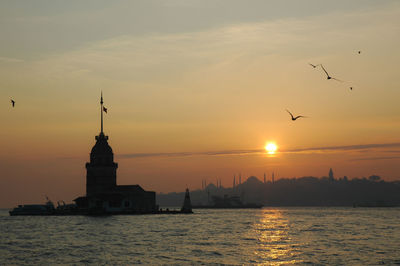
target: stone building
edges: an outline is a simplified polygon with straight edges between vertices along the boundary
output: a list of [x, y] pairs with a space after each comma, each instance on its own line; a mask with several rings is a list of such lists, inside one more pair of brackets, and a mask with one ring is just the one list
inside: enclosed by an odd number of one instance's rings
[[157, 211], [156, 200], [156, 193], [151, 191], [146, 191], [138, 185], [117, 185], [117, 171], [118, 165], [114, 160], [114, 155], [112, 149], [108, 143], [108, 138], [103, 131], [103, 113], [107, 110], [103, 106], [103, 97], [101, 96], [100, 106], [101, 110], [101, 130], [99, 135], [95, 137], [96, 142], [91, 151], [90, 156], [90, 162], [86, 163], [86, 168], [87, 172], [86, 179], [86, 196], [80, 197], [74, 200], [79, 209], [95, 213], [153, 213]]

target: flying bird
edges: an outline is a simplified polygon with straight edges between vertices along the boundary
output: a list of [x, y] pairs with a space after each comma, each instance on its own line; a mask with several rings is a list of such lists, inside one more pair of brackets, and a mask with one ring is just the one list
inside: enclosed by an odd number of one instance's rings
[[329, 79], [333, 79], [340, 82], [344, 82], [343, 81], [330, 76], [321, 63], [321, 67], [326, 74], [327, 76], [328, 81]]
[[286, 109], [286, 111], [290, 114], [292, 121], [294, 121], [298, 119], [299, 118], [308, 118], [305, 116], [299, 115], [295, 117], [293, 115], [290, 111]]
[[103, 110], [106, 114], [107, 112], [107, 108], [103, 106]]
[[321, 65], [322, 64], [314, 65], [310, 63], [308, 64], [313, 67], [314, 68], [315, 68]]
[[353, 87], [350, 87], [350, 90], [353, 90]]
[[11, 98], [12, 107], [15, 107], [15, 101], [12, 99]]
[[361, 54], [361, 51], [358, 51], [358, 54]]

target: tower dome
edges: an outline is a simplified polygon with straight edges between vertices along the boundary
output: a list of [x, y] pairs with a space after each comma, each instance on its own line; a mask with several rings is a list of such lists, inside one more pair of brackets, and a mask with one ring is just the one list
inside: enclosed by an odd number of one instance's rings
[[107, 135], [106, 137], [102, 131], [99, 135], [95, 137], [96, 141], [96, 142], [91, 151], [90, 156], [90, 163], [94, 165], [112, 165], [113, 163], [113, 153], [112, 149], [108, 143], [108, 137]]

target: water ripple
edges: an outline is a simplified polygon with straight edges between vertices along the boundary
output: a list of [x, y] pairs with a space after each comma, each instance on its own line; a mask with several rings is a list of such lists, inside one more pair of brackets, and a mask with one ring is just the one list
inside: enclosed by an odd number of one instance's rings
[[45, 265], [50, 264], [143, 264], [147, 265], [162, 264], [224, 264], [231, 265], [264, 264], [270, 265], [305, 264], [319, 265], [334, 264], [348, 265], [353, 264], [361, 265], [400, 264], [399, 244], [400, 240], [400, 208], [370, 208], [366, 209], [340, 208], [271, 208], [258, 210], [197, 210], [195, 215], [149, 215], [96, 217], [74, 216], [52, 217], [10, 217], [5, 210], [0, 211], [0, 265], [11, 264]]

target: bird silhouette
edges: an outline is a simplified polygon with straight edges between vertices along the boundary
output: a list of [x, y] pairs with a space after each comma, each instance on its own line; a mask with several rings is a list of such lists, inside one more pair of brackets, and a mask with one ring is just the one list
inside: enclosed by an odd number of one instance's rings
[[333, 79], [340, 82], [344, 82], [343, 81], [336, 78], [330, 76], [321, 63], [321, 67], [325, 73], [326, 73], [327, 77], [328, 80]]
[[15, 101], [12, 99], [11, 98], [12, 107], [15, 107]]
[[308, 64], [313, 67], [314, 68], [315, 68], [321, 65], [321, 64], [314, 65], [310, 63]]
[[290, 114], [292, 122], [293, 121], [294, 121], [298, 119], [299, 118], [308, 118], [305, 116], [299, 115], [295, 117], [293, 115], [290, 111], [286, 109], [286, 111]]
[[361, 51], [358, 51], [358, 54], [361, 54]]

